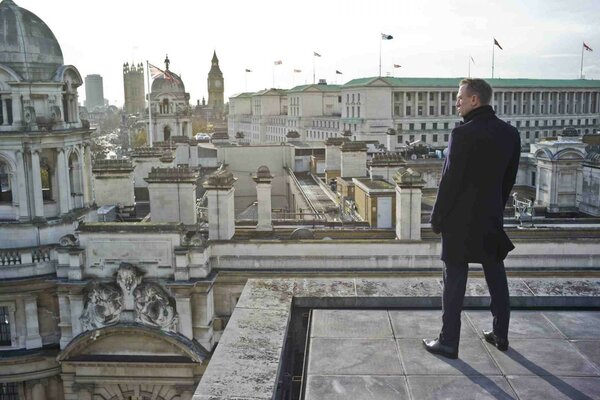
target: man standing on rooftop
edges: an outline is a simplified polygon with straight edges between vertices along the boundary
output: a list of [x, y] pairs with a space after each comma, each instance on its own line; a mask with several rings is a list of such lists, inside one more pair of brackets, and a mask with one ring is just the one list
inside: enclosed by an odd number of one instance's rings
[[483, 79], [464, 79], [460, 82], [456, 102], [458, 113], [464, 121], [452, 131], [448, 146], [448, 152], [430, 222], [434, 232], [442, 234], [443, 287], [442, 310], [442, 328], [438, 339], [423, 339], [424, 346], [429, 352], [452, 358], [458, 358], [462, 308], [466, 287], [469, 262], [482, 264], [491, 299], [491, 310], [493, 318], [492, 331], [483, 331], [484, 338], [503, 352], [508, 348], [508, 331], [510, 314], [508, 285], [503, 260], [514, 247], [503, 228], [503, 212], [516, 178], [520, 154], [520, 136], [518, 130], [498, 118], [489, 103], [492, 97], [492, 87]]

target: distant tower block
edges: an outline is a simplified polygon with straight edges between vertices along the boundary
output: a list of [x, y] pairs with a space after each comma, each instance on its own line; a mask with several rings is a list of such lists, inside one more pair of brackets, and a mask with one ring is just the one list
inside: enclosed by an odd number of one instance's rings
[[196, 200], [196, 184], [198, 177], [198, 173], [193, 169], [186, 167], [179, 167], [177, 168], [152, 168], [146, 179], [148, 186], [150, 200], [151, 220], [154, 222], [180, 222], [190, 225], [197, 223]]
[[367, 148], [364, 142], [350, 141], [342, 144], [341, 149], [341, 177], [364, 177], [368, 174], [366, 173], [367, 157]]
[[237, 179], [233, 177], [233, 175], [229, 170], [222, 169], [211, 175], [203, 185], [207, 192], [208, 208], [209, 240], [229, 240], [234, 236], [235, 232], [234, 189], [233, 185]]
[[422, 192], [425, 182], [422, 178], [421, 174], [409, 168], [401, 167], [393, 178], [397, 185], [396, 190], [396, 238], [399, 240], [421, 240], [421, 210]]
[[126, 62], [123, 66], [124, 96], [124, 109], [127, 114], [142, 114], [145, 109], [144, 69], [142, 63], [128, 65], [130, 64]]
[[271, 201], [271, 182], [273, 178], [268, 167], [263, 165], [259, 167], [256, 174], [253, 178], [257, 185], [258, 217], [258, 222], [255, 230], [264, 231], [271, 231], [273, 228], [272, 224]]

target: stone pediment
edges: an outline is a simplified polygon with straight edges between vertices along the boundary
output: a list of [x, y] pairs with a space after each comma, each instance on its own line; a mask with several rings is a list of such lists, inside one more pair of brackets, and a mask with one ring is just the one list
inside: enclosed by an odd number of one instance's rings
[[187, 363], [202, 363], [209, 355], [208, 351], [195, 341], [191, 340], [180, 334], [171, 332], [165, 332], [157, 328], [150, 327], [137, 323], [125, 323], [98, 329], [93, 332], [85, 332], [75, 337], [58, 357], [57, 361], [122, 362], [128, 361], [133, 362], [160, 363], [168, 362]]

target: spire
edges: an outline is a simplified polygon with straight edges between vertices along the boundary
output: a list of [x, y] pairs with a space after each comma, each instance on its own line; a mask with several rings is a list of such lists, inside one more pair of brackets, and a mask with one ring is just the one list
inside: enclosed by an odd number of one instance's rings
[[212, 63], [214, 65], [218, 65], [219, 60], [218, 59], [216, 55], [216, 49], [213, 54]]

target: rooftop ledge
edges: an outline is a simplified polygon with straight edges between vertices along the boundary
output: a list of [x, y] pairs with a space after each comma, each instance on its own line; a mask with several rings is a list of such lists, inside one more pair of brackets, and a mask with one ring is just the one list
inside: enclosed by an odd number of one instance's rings
[[[282, 378], [282, 370], [286, 368], [281, 361], [285, 357], [286, 339], [291, 332], [290, 326], [294, 309], [300, 307], [312, 309], [325, 308], [352, 309], [441, 309], [441, 278], [395, 278], [299, 279], [254, 279], [248, 280], [229, 322], [194, 395], [193, 400], [212, 400], [245, 398], [260, 399], [279, 399], [278, 383]], [[600, 308], [600, 278], [568, 278], [510, 277], [509, 282], [512, 310], [519, 308], [552, 309], [563, 308]], [[484, 278], [471, 278], [468, 282], [465, 308], [487, 307], [490, 303]], [[522, 357], [537, 360], [544, 357], [543, 351], [532, 346], [524, 355], [511, 349], [507, 354], [529, 368], [530, 372], [523, 375], [547, 376], [542, 362], [524, 364]], [[491, 379], [497, 379], [478, 372], [470, 366], [466, 352], [453, 366], [461, 377], [470, 382], [469, 371], [473, 371], [490, 386]], [[600, 374], [600, 360], [596, 359], [596, 365], [585, 360], [586, 376], [595, 377], [591, 387], [598, 393]], [[590, 312], [593, 318], [579, 318], [595, 324], [595, 346], [600, 338], [600, 317], [598, 312]], [[581, 393], [575, 386], [580, 385], [565, 383], [557, 389], [566, 388], [572, 393]], [[577, 349], [568, 347], [561, 355], [567, 354], [576, 357]], [[430, 355], [432, 365], [444, 362]], [[553, 380], [542, 379], [542, 383], [555, 383], [557, 378]], [[428, 357], [428, 353], [423, 351], [418, 357]], [[501, 378], [505, 379], [507, 374], [503, 370]], [[406, 382], [408, 374], [400, 377]], [[567, 342], [564, 336], [559, 336], [563, 342]], [[556, 347], [563, 344], [552, 342]], [[575, 346], [569, 342], [565, 346]]]

